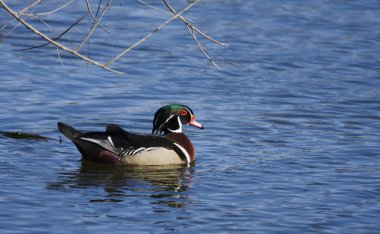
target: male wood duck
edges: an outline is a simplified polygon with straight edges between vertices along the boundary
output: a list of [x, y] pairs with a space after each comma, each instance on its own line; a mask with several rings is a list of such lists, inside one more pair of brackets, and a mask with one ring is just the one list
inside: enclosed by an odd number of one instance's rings
[[195, 150], [189, 138], [182, 133], [182, 125], [190, 125], [198, 128], [203, 129], [203, 126], [195, 120], [194, 113], [188, 106], [180, 104], [172, 104], [161, 107], [155, 114], [153, 121], [152, 135], [147, 135], [131, 133], [114, 124], [107, 125], [106, 132], [89, 132], [83, 133], [63, 123], [59, 122], [58, 127], [61, 132], [74, 143], [84, 158], [93, 161], [104, 163], [140, 165], [159, 165], [182, 164], [187, 164], [195, 160]]

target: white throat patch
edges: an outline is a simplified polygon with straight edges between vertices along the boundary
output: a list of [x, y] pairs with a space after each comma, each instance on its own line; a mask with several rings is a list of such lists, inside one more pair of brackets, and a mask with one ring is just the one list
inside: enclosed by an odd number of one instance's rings
[[180, 120], [179, 116], [177, 116], [177, 120], [179, 125], [179, 128], [174, 130], [173, 130], [169, 128], [167, 128], [170, 132], [177, 133], [182, 133], [182, 124]]

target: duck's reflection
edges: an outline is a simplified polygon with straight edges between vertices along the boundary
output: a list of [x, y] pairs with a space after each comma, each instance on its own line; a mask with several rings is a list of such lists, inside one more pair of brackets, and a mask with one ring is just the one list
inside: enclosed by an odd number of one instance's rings
[[102, 187], [106, 193], [95, 199], [91, 197], [90, 202], [123, 202], [129, 197], [146, 197], [153, 198], [152, 204], [164, 204], [173, 207], [182, 207], [192, 201], [189, 201], [189, 196], [186, 192], [190, 185], [195, 172], [194, 165], [188, 166], [166, 166], [138, 167], [116, 166], [99, 164], [88, 161], [81, 161], [81, 167], [77, 170], [60, 172], [58, 181], [49, 183], [48, 188], [61, 190], [80, 189], [90, 189], [87, 191], [92, 191], [91, 189]]

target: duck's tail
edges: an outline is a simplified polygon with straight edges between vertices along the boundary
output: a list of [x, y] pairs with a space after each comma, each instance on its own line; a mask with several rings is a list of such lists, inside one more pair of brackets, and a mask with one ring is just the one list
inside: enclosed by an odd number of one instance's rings
[[73, 141], [79, 133], [80, 135], [81, 133], [81, 132], [66, 124], [61, 122], [58, 122], [58, 129], [68, 138]]

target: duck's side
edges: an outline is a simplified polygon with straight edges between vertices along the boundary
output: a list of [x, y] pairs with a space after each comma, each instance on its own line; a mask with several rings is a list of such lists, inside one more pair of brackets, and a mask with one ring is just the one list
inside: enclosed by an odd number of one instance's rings
[[75, 144], [84, 159], [102, 163], [124, 164], [135, 165], [159, 165], [184, 164], [189, 163], [195, 159], [194, 150], [193, 146], [189, 139], [183, 134], [170, 134], [167, 136], [160, 136], [133, 134], [123, 130], [116, 125], [108, 125], [106, 132], [91, 132], [83, 133], [64, 123], [58, 123], [58, 127], [61, 132]]
[[182, 164], [187, 164], [195, 160], [195, 149], [189, 138], [182, 133], [182, 125], [191, 125], [203, 129], [203, 126], [196, 121], [192, 111], [188, 106], [179, 104], [172, 104], [160, 108], [155, 114], [153, 122], [152, 135], [146, 135], [131, 133], [114, 124], [108, 124], [105, 132], [88, 132], [84, 133], [66, 124], [59, 122], [58, 129], [68, 138], [74, 143], [82, 155], [84, 159], [90, 160], [103, 163], [124, 164], [137, 165], [159, 165]]

